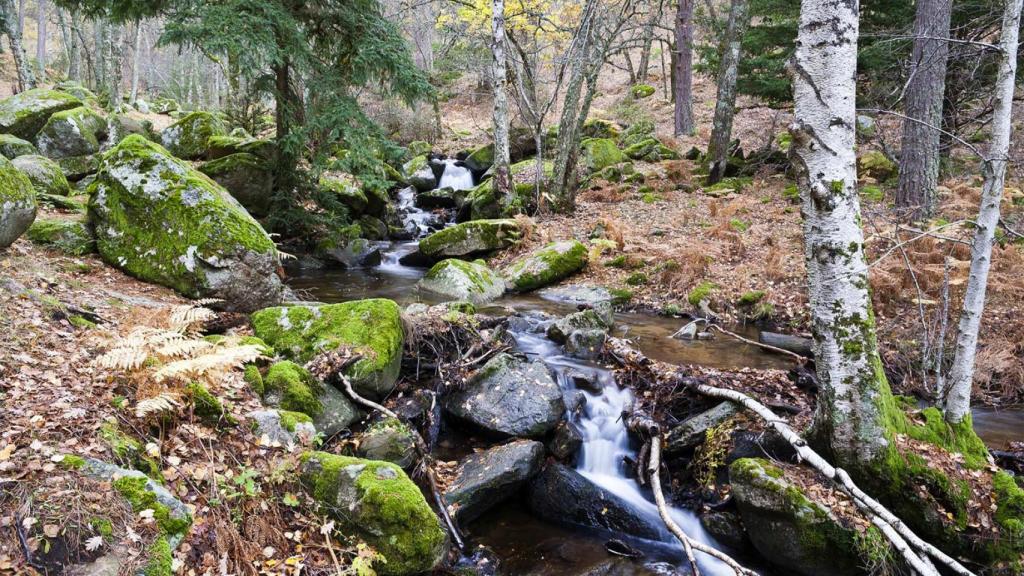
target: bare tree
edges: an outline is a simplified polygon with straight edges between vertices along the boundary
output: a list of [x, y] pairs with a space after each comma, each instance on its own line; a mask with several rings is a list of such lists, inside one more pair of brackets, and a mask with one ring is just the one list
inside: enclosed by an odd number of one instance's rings
[[649, 65], [654, 35], [655, 28], [661, 18], [663, 6], [662, 0], [650, 0], [648, 8], [649, 12], [646, 18], [642, 29], [641, 54], [637, 70], [636, 78], [640, 82], [646, 82], [648, 78]]
[[914, 216], [928, 216], [934, 210], [934, 196], [939, 174], [940, 127], [942, 123], [944, 90], [949, 48], [947, 40], [950, 32], [951, 0], [917, 0], [914, 27], [914, 44], [909, 78], [905, 90], [905, 114], [910, 120], [904, 121], [896, 204], [898, 208], [911, 209]]
[[796, 51], [789, 65], [794, 87], [795, 119], [790, 129], [802, 207], [809, 304], [815, 340], [816, 371], [821, 385], [815, 418], [815, 429], [842, 466], [872, 461], [886, 445], [879, 399], [890, 393], [883, 375], [877, 370], [880, 365], [868, 287], [868, 270], [864, 253], [864, 236], [861, 228], [855, 153], [855, 114], [857, 45], [859, 32], [857, 0], [802, 0]]
[[35, 87], [35, 79], [27, 60], [22, 42], [23, 12], [16, 9], [13, 0], [0, 0], [0, 23], [3, 27], [2, 33], [7, 36], [15, 63], [19, 90], [25, 90]]
[[141, 49], [143, 22], [140, 20], [135, 23], [134, 37], [132, 47], [132, 71], [130, 89], [129, 103], [133, 106], [135, 105], [138, 97], [141, 59]]
[[509, 116], [507, 92], [506, 52], [505, 7], [504, 0], [492, 0], [492, 69], [494, 144], [494, 182], [495, 190], [504, 203], [509, 202], [513, 193], [510, 171], [509, 125]]
[[40, 80], [44, 80], [46, 76], [46, 68], [47, 58], [46, 54], [47, 44], [47, 5], [46, 0], [38, 0], [36, 16], [37, 16], [37, 33], [36, 56], [37, 76]]
[[675, 37], [675, 56], [673, 60], [674, 72], [673, 76], [674, 104], [674, 132], [676, 136], [692, 134], [695, 129], [692, 106], [693, 39], [693, 20], [694, 0], [679, 0], [674, 29]]
[[741, 41], [748, 22], [748, 0], [732, 0], [725, 35], [722, 42], [722, 53], [719, 71], [717, 95], [712, 134], [708, 149], [709, 172], [708, 183], [713, 184], [724, 178], [729, 152], [729, 145], [735, 108], [738, 74], [738, 66], [741, 49]]
[[1004, 11], [1000, 43], [1000, 61], [997, 75], [990, 148], [981, 166], [984, 180], [972, 251], [970, 271], [960, 317], [953, 361], [945, 393], [940, 395], [946, 421], [959, 424], [969, 414], [978, 336], [983, 312], [995, 230], [998, 224], [1010, 143], [1012, 106], [1014, 93], [1022, 6], [1023, 0], [1007, 0]]

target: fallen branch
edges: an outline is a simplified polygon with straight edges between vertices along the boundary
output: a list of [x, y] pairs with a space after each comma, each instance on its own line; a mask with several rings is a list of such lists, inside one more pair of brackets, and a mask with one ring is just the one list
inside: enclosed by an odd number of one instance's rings
[[938, 572], [930, 561], [929, 556], [961, 576], [977, 576], [959, 562], [920, 538], [895, 515], [876, 500], [861, 490], [852, 480], [846, 471], [833, 466], [810, 447], [804, 439], [768, 408], [753, 398], [741, 392], [712, 386], [680, 375], [676, 366], [662, 365], [646, 357], [621, 339], [609, 338], [606, 344], [615, 357], [625, 359], [632, 365], [646, 366], [656, 373], [660, 372], [687, 387], [703, 395], [732, 401], [761, 417], [767, 425], [776, 431], [794, 448], [801, 459], [836, 484], [851, 497], [857, 506], [882, 532], [907, 563], [922, 576], [939, 576]]
[[744, 337], [723, 328], [715, 324], [709, 324], [708, 329], [714, 329], [745, 343], [759, 347], [768, 350], [793, 357], [800, 362], [805, 362], [810, 359], [798, 353], [771, 345], [755, 341]]

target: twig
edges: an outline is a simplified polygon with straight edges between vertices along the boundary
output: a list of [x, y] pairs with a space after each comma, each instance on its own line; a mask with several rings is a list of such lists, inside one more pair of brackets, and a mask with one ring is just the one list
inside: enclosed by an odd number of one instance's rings
[[[439, 490], [432, 464], [433, 460], [421, 435], [414, 427], [409, 427], [413, 434], [415, 447], [418, 453], [434, 499], [441, 515], [456, 545], [460, 550], [464, 549], [464, 544], [458, 528], [449, 514], [444, 497]], [[386, 415], [397, 420], [401, 420], [397, 414], [381, 405], [365, 398], [355, 392], [349, 379], [339, 371], [336, 376], [343, 383], [346, 393], [356, 402]]]
[[748, 339], [733, 332], [727, 330], [715, 324], [709, 324], [708, 329], [715, 329], [723, 333], [748, 344], [756, 346], [779, 353], [791, 356], [801, 362], [806, 362], [809, 358], [788, 350]]

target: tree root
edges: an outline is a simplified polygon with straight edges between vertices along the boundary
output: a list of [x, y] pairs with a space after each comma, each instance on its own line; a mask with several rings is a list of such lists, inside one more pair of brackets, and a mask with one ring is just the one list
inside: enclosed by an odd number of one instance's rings
[[796, 451], [801, 460], [835, 483], [844, 492], [850, 496], [859, 510], [867, 516], [882, 533], [912, 569], [922, 576], [939, 576], [939, 572], [931, 562], [935, 560], [959, 576], [976, 576], [973, 572], [934, 546], [921, 539], [894, 514], [856, 485], [845, 470], [833, 466], [810, 447], [804, 439], [768, 408], [756, 400], [741, 392], [712, 386], [695, 379], [683, 376], [677, 367], [663, 364], [650, 360], [622, 339], [609, 338], [605, 348], [625, 366], [642, 366], [657, 374], [675, 381], [703, 395], [732, 401], [762, 418], [766, 424], [780, 434]]

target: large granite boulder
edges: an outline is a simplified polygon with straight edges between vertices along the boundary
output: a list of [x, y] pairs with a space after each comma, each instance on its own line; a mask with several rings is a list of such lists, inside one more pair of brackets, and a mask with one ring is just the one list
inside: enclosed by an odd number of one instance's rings
[[197, 111], [188, 114], [163, 130], [161, 134], [161, 142], [164, 147], [177, 157], [191, 160], [200, 158], [206, 155], [210, 148], [209, 141], [212, 136], [226, 135], [227, 132], [222, 122], [214, 115], [208, 112]]
[[375, 564], [374, 569], [383, 576], [402, 576], [430, 572], [442, 562], [447, 546], [447, 535], [417, 486], [412, 482], [401, 468], [392, 463], [335, 455], [323, 452], [309, 452], [302, 456], [301, 482], [326, 513], [334, 518], [343, 534], [353, 534], [363, 539], [386, 559], [385, 563]]
[[88, 213], [95, 227], [99, 252], [105, 261], [143, 280], [170, 287], [189, 297], [211, 297], [221, 299], [227, 309], [248, 311], [275, 304], [282, 299], [284, 288], [276, 272], [280, 262], [275, 245], [264, 230], [227, 191], [185, 162], [174, 157], [159, 145], [134, 134], [103, 155], [100, 169], [92, 186]]
[[60, 196], [68, 196], [71, 192], [70, 185], [59, 165], [51, 159], [38, 155], [23, 155], [13, 159], [12, 164], [27, 176], [37, 194], [41, 195], [46, 194]]
[[460, 523], [469, 522], [499, 503], [516, 494], [540, 469], [544, 455], [544, 448], [541, 443], [529, 440], [517, 440], [470, 455], [460, 462], [455, 477], [445, 493], [449, 511]]
[[58, 112], [51, 116], [36, 137], [36, 145], [41, 154], [49, 158], [61, 158], [91, 155], [100, 151], [100, 142], [106, 137], [108, 129], [107, 121], [94, 110], [86, 106], [75, 108]]
[[33, 141], [36, 135], [54, 113], [78, 107], [83, 104], [80, 100], [69, 94], [55, 90], [43, 89], [32, 89], [20, 93], [0, 101], [0, 133], [8, 133], [27, 141]]
[[518, 240], [521, 234], [518, 223], [511, 219], [495, 219], [493, 220], [477, 220], [465, 222], [439, 231], [422, 240], [419, 245], [420, 251], [429, 258], [437, 260], [450, 257], [463, 258], [487, 253], [506, 248]]
[[37, 211], [36, 194], [28, 177], [19, 170], [6, 157], [0, 157], [0, 249], [8, 247], [19, 237], [26, 232], [35, 219]]
[[639, 512], [637, 508], [606, 489], [600, 487], [576, 471], [561, 464], [549, 464], [529, 485], [528, 502], [532, 512], [542, 518], [555, 522], [572, 524], [656, 540], [663, 536], [658, 517], [649, 517]]
[[207, 139], [207, 146], [206, 157], [212, 160], [231, 155], [241, 153], [251, 154], [269, 162], [273, 161], [277, 154], [276, 144], [270, 140], [252, 137], [244, 133], [238, 135], [233, 131], [230, 135], [214, 134]]
[[31, 155], [38, 154], [38, 151], [32, 143], [10, 134], [0, 134], [0, 155], [9, 159], [13, 159], [19, 156], [26, 155]]
[[525, 292], [537, 289], [559, 281], [581, 270], [587, 265], [588, 255], [586, 247], [577, 240], [568, 240], [549, 244], [514, 262], [503, 270], [509, 289], [519, 292]]
[[292, 306], [268, 308], [254, 313], [251, 318], [255, 333], [283, 356], [304, 364], [321, 351], [332, 351], [341, 346], [346, 346], [363, 355], [363, 359], [351, 366], [346, 373], [358, 393], [373, 398], [383, 398], [393, 389], [400, 370], [404, 336], [399, 307], [394, 301], [383, 299], [369, 299], [319, 306]]
[[222, 186], [254, 216], [262, 218], [268, 215], [270, 209], [274, 178], [273, 170], [268, 162], [254, 155], [246, 153], [237, 153], [209, 161], [198, 169]]
[[345, 172], [329, 171], [321, 174], [318, 184], [321, 190], [334, 194], [337, 199], [348, 208], [350, 216], [357, 217], [365, 212], [369, 204], [369, 199], [354, 176]]
[[510, 437], [542, 438], [553, 430], [563, 416], [565, 409], [561, 390], [551, 376], [546, 366], [541, 361], [527, 362], [503, 353], [492, 358], [469, 379], [464, 388], [451, 394], [446, 407], [449, 414], [458, 420], [493, 436]]
[[505, 290], [504, 279], [484, 264], [451, 258], [441, 261], [432, 267], [418, 284], [421, 289], [455, 300], [468, 301], [477, 304], [489, 302], [503, 295]]

